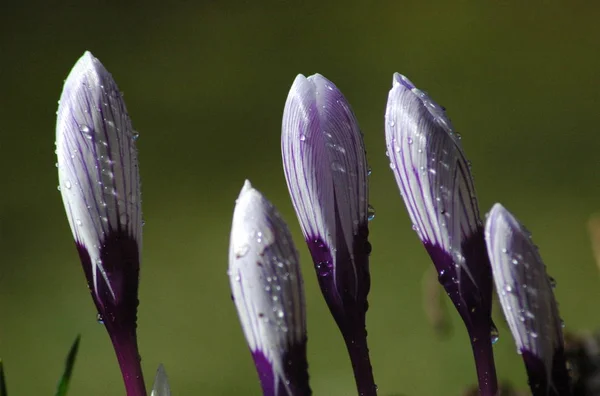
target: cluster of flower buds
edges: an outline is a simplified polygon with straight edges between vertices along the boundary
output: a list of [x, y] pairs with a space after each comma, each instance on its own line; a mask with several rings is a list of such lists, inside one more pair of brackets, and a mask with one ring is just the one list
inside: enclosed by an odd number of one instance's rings
[[[533, 396], [571, 395], [571, 382], [567, 368], [561, 321], [553, 291], [553, 283], [527, 230], [499, 203], [489, 213], [485, 226], [481, 220], [469, 161], [444, 109], [405, 77], [395, 73], [385, 115], [385, 138], [391, 167], [415, 231], [432, 260], [439, 281], [462, 318], [471, 341], [478, 378], [478, 392], [484, 396], [498, 395], [492, 346], [498, 334], [490, 315], [494, 282], [508, 324], [525, 363]], [[137, 133], [133, 129], [122, 96], [114, 80], [101, 63], [87, 51], [77, 63], [66, 80], [57, 114], [56, 140], [58, 161], [59, 187], [93, 301], [111, 339], [129, 396], [146, 396], [138, 349], [136, 331], [142, 228], [140, 184], [136, 148]], [[368, 200], [368, 168], [363, 137], [352, 109], [341, 91], [322, 75], [298, 76], [292, 85], [284, 108], [281, 141], [283, 167], [290, 196], [312, 259], [322, 294], [347, 346], [359, 395], [372, 396], [377, 394], [369, 356], [366, 327], [367, 297], [370, 289], [368, 225], [374, 214]], [[307, 356], [306, 312], [300, 262], [289, 229], [273, 205], [246, 180], [236, 202], [231, 229], [228, 271], [232, 295], [259, 377], [264, 395], [310, 395]], [[170, 396], [170, 389], [162, 364], [157, 372], [151, 396]]]

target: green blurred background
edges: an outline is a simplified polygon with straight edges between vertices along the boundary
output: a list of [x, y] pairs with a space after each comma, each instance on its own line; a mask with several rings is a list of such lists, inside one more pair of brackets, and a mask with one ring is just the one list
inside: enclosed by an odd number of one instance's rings
[[[568, 330], [599, 328], [600, 283], [586, 231], [587, 218], [600, 208], [599, 157], [600, 49], [600, 6], [594, 2], [476, 2], [256, 1], [206, 1], [165, 4], [112, 1], [89, 1], [79, 7], [57, 2], [5, 2], [0, 8], [0, 139], [2, 174], [0, 212], [0, 357], [4, 360], [11, 395], [52, 395], [68, 349], [77, 333], [83, 334], [71, 395], [117, 395], [125, 392], [105, 329], [98, 324], [57, 189], [54, 147], [55, 112], [63, 81], [77, 59], [88, 49], [106, 65], [123, 91], [135, 128], [140, 132], [139, 151], [145, 221], [139, 316], [139, 340], [148, 386], [160, 361], [166, 365], [174, 395], [260, 395], [258, 381], [231, 301], [226, 273], [229, 230], [234, 201], [246, 177], [276, 204], [289, 222], [301, 254], [307, 297], [311, 385], [316, 395], [354, 395], [354, 383], [343, 343], [320, 295], [310, 260], [287, 193], [280, 160], [280, 123], [285, 98], [296, 74], [322, 73], [337, 84], [351, 103], [363, 128], [371, 167], [371, 202], [378, 212], [372, 224], [372, 286], [368, 324], [372, 361], [381, 395], [456, 395], [476, 379], [468, 340], [456, 314], [451, 312], [455, 333], [447, 340], [437, 339], [422, 309], [421, 279], [430, 262], [412, 229], [384, 153], [383, 113], [393, 72], [400, 71], [447, 108], [473, 165], [482, 213], [500, 200], [529, 227], [558, 286], [556, 292]], [[500, 327], [501, 337], [495, 348], [499, 378], [526, 387], [524, 371], [508, 329]]]

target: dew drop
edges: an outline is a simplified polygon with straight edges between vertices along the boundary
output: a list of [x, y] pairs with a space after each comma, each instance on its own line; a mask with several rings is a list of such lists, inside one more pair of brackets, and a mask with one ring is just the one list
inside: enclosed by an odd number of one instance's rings
[[85, 134], [89, 134], [90, 133], [90, 129], [87, 125], [83, 124], [82, 123], [79, 127], [81, 132]]
[[395, 125], [395, 121], [393, 120], [391, 120], [389, 124], [390, 124], [391, 127], [394, 127]]
[[59, 186], [57, 186], [58, 191], [62, 191], [61, 190], [60, 184]]
[[66, 181], [65, 182], [65, 186], [67, 189], [71, 189], [72, 186], [70, 181], [68, 180]]
[[370, 176], [372, 173], [372, 169], [369, 165], [367, 168], [367, 176]]
[[236, 258], [240, 258], [245, 256], [248, 252], [250, 248], [248, 244], [244, 244], [240, 246], [238, 246], [235, 250], [235, 252]]
[[492, 344], [496, 344], [498, 342], [499, 338], [499, 334], [498, 330], [494, 324], [492, 324], [490, 331], [491, 342]]
[[371, 205], [369, 204], [367, 208], [367, 217], [368, 221], [372, 221], [375, 217], [375, 208]]
[[76, 223], [79, 227], [80, 226], [82, 225], [82, 221], [80, 219], [76, 219]]
[[98, 313], [97, 314], [97, 322], [100, 324], [104, 324], [104, 320], [102, 314]]
[[407, 140], [409, 145], [410, 145], [414, 142], [413, 141], [412, 137], [408, 137], [408, 138]]
[[139, 133], [137, 131], [133, 131], [132, 135], [132, 139], [135, 141], [137, 141], [139, 138]]
[[306, 139], [306, 135], [302, 134], [301, 136], [300, 134], [300, 141], [303, 141], [303, 143]]
[[548, 280], [550, 284], [550, 285], [553, 289], [556, 288], [557, 284], [556, 280], [552, 277], [550, 276], [549, 275]]
[[321, 277], [327, 277], [331, 275], [332, 270], [333, 266], [331, 262], [329, 261], [321, 261], [323, 262], [318, 262], [315, 266], [316, 271], [318, 276]]
[[345, 169], [342, 164], [336, 161], [335, 161], [331, 163], [331, 169], [334, 171], [338, 171], [344, 173], [345, 171]]

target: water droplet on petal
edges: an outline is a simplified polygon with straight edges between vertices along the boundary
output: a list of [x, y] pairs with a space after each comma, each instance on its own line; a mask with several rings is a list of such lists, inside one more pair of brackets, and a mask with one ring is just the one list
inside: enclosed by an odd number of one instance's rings
[[490, 330], [491, 343], [494, 344], [495, 344], [498, 342], [499, 338], [499, 334], [498, 330], [494, 324], [492, 324], [492, 326]]
[[369, 177], [372, 173], [372, 168], [369, 166], [367, 169], [367, 174]]
[[550, 285], [553, 289], [556, 288], [557, 284], [555, 279], [549, 275], [548, 280], [550, 284]]
[[236, 247], [235, 252], [236, 258], [240, 258], [245, 256], [248, 252], [250, 248], [251, 247], [247, 244], [243, 244], [243, 245]]
[[104, 320], [102, 314], [98, 313], [97, 314], [97, 322], [100, 324], [104, 324]]
[[72, 186], [70, 181], [68, 180], [66, 181], [65, 182], [65, 186], [67, 189], [71, 189]]
[[318, 262], [315, 266], [316, 271], [318, 276], [321, 277], [327, 277], [331, 275], [332, 270], [333, 266], [331, 262], [329, 261], [325, 261], [321, 262]]
[[368, 221], [372, 221], [375, 217], [375, 208], [371, 205], [369, 203], [367, 210], [367, 217]]
[[409, 145], [410, 145], [414, 142], [413, 141], [412, 137], [408, 137], [407, 140]]
[[132, 139], [135, 141], [137, 141], [139, 137], [139, 133], [137, 131], [133, 131], [132, 135]]
[[300, 134], [300, 141], [305, 141], [306, 139], [306, 135], [302, 134], [301, 136]]

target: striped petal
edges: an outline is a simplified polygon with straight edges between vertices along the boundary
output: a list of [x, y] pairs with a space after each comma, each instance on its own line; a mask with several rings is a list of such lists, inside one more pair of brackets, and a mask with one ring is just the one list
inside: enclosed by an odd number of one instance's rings
[[546, 272], [546, 268], [529, 233], [517, 220], [513, 215], [500, 204], [495, 204], [488, 216], [485, 231], [485, 237], [492, 266], [494, 279], [504, 313], [516, 343], [518, 352], [522, 354], [527, 368], [531, 388], [534, 395], [570, 395], [569, 381], [565, 362], [562, 325], [553, 291], [552, 282]]
[[[454, 292], [451, 296], [456, 306], [469, 293], [484, 294], [475, 297], [473, 301], [487, 300], [484, 305], [491, 305], [491, 281], [489, 265], [485, 252], [481, 222], [470, 167], [456, 134], [442, 107], [438, 105], [422, 91], [418, 89], [405, 77], [396, 72], [389, 96], [386, 113], [386, 141], [390, 164], [412, 221], [414, 229], [430, 254], [445, 287]], [[473, 284], [473, 290], [463, 288], [458, 296], [454, 284]], [[473, 307], [464, 307], [468, 312]]]
[[356, 119], [347, 101], [339, 89], [323, 76], [317, 74], [307, 78], [301, 75], [296, 78], [291, 88], [285, 105], [282, 124], [282, 155], [284, 171], [291, 198], [314, 263], [320, 287], [330, 310], [344, 337], [349, 350], [360, 392], [367, 396], [375, 393], [366, 344], [365, 319], [370, 281], [368, 257], [372, 248], [368, 241], [368, 220], [369, 216], [366, 155], [363, 139]]
[[98, 310], [98, 319], [104, 323], [113, 343], [122, 371], [128, 395], [146, 395], [139, 359], [136, 336], [136, 328], [140, 256], [142, 237], [141, 226], [140, 185], [134, 132], [121, 94], [114, 80], [97, 58], [87, 51], [76, 63], [65, 82], [57, 114], [56, 137], [56, 152], [58, 159], [59, 186], [70, 225], [93, 299]]
[[308, 379], [306, 355], [306, 324], [303, 285], [297, 254], [289, 230], [274, 206], [246, 181], [244, 186], [236, 202], [231, 233], [229, 255], [229, 274], [232, 293], [245, 336], [253, 356], [265, 395], [305, 395], [310, 394]]
[[478, 371], [480, 390], [481, 394], [496, 394], [496, 384], [493, 354], [491, 347], [492, 335], [496, 330], [491, 319], [492, 283], [491, 271], [485, 245], [477, 201], [469, 164], [462, 149], [459, 139], [443, 109], [405, 77], [397, 73], [393, 77], [393, 86], [389, 93], [385, 119], [386, 142], [390, 165], [416, 232], [426, 248], [438, 272], [438, 278], [460, 314], [470, 335]]
[[118, 300], [121, 296], [123, 284], [117, 279], [111, 282], [111, 273], [118, 271], [114, 266], [119, 265], [113, 262], [113, 253], [109, 259], [102, 259], [109, 254], [102, 251], [104, 246], [118, 235], [126, 240], [113, 249], [124, 248], [125, 259], [138, 263], [142, 236], [141, 227], [142, 223], [140, 199], [140, 189], [135, 135], [121, 94], [111, 75], [91, 53], [86, 52], [75, 65], [65, 82], [57, 115], [56, 139], [60, 189], [70, 226], [76, 242], [89, 256], [91, 268], [86, 268], [96, 298], [102, 300], [106, 298], [101, 291], [106, 290], [111, 299]]

